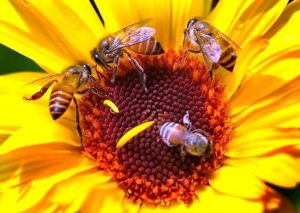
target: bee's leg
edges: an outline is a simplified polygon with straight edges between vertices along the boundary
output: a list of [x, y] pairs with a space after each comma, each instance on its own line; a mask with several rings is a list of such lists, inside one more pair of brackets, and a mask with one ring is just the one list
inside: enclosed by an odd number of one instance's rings
[[136, 71], [138, 72], [140, 80], [142, 81], [143, 86], [145, 90], [145, 91], [149, 91], [148, 90], [146, 86], [146, 78], [147, 78], [143, 68], [142, 67], [134, 58], [132, 58], [130, 54], [126, 51], [125, 53], [128, 55], [128, 59]]
[[57, 80], [54, 80], [49, 82], [41, 88], [40, 91], [37, 92], [30, 97], [29, 98], [25, 97], [24, 98], [24, 99], [29, 100], [35, 100], [41, 98], [47, 91], [54, 82], [57, 82]]
[[112, 72], [112, 76], [111, 83], [113, 83], [114, 85], [116, 77], [118, 72], [119, 66], [119, 60], [120, 56], [118, 53], [114, 59], [114, 66]]
[[183, 53], [182, 58], [180, 62], [180, 64], [181, 66], [184, 62], [189, 51], [189, 49], [185, 49]]
[[97, 68], [97, 64], [95, 64], [91, 66], [91, 69], [94, 69], [96, 72], [97, 76], [99, 80], [102, 79], [106, 79], [106, 78]]
[[210, 77], [213, 78], [213, 71], [215, 71], [219, 66], [219, 64], [217, 63], [213, 63], [212, 66], [210, 73]]
[[101, 98], [103, 98], [107, 97], [107, 95], [99, 90], [99, 89], [94, 87], [90, 87], [88, 88], [83, 90], [77, 91], [75, 92], [78, 94], [82, 95], [88, 92], [91, 92]]
[[192, 126], [191, 122], [189, 118], [189, 112], [187, 111], [183, 118], [183, 123], [187, 130], [190, 131], [190, 130]]
[[206, 151], [205, 152], [204, 158], [205, 156], [204, 161], [207, 157], [207, 156], [212, 154], [212, 157], [215, 158], [216, 158], [216, 154], [215, 156], [214, 151], [213, 143], [210, 139], [208, 142], [208, 146]]
[[100, 84], [99, 81], [97, 81], [92, 75], [90, 78], [91, 83], [93, 83], [97, 86], [95, 87], [89, 87], [94, 89], [92, 90], [95, 90], [98, 95], [103, 96], [107, 96], [105, 93], [104, 89], [103, 88]]
[[211, 79], [213, 78], [213, 71], [217, 69], [219, 66], [219, 64], [215, 63], [211, 60], [209, 58], [206, 54], [203, 54], [203, 57], [207, 66], [207, 68], [209, 72]]
[[208, 151], [209, 153], [213, 153], [214, 149], [213, 142], [211, 141], [209, 141]]
[[83, 148], [83, 145], [82, 132], [80, 125], [80, 121], [79, 112], [78, 105], [77, 101], [75, 97], [73, 97], [73, 98], [75, 105], [76, 122], [76, 125], [77, 131], [80, 137], [80, 140], [82, 148]]
[[185, 161], [185, 157], [187, 153], [184, 148], [184, 146], [182, 143], [180, 146], [180, 153], [181, 161]]
[[94, 94], [101, 98], [103, 98], [107, 97], [107, 94], [106, 94], [98, 89], [93, 87], [90, 87], [89, 90], [90, 91]]
[[182, 63], [184, 62], [186, 57], [189, 51], [190, 52], [196, 54], [202, 53], [201, 52], [201, 50], [193, 50], [188, 48], [186, 49], [185, 49], [182, 56], [182, 60], [181, 60], [180, 64], [184, 64]]

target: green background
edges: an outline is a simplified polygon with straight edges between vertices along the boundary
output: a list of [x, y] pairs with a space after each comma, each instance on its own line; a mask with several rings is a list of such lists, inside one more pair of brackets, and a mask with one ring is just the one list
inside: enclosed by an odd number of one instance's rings
[[[5, 74], [14, 72], [25, 71], [33, 71], [42, 72], [42, 69], [35, 63], [31, 60], [8, 48], [0, 44], [0, 74]], [[285, 194], [288, 198], [290, 198], [297, 207], [299, 213], [300, 213], [300, 185], [298, 188], [293, 190], [279, 189], [278, 190]]]

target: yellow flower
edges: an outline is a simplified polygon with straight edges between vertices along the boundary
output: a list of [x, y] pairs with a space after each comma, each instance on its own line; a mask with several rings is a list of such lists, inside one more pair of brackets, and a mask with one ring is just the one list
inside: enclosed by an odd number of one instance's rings
[[[49, 73], [59, 72], [81, 60], [93, 65], [89, 52], [103, 37], [123, 27], [149, 17], [153, 18], [152, 26], [156, 29], [156, 37], [166, 49], [174, 48], [177, 52], [183, 38], [183, 31], [189, 19], [196, 16], [206, 17], [217, 28], [239, 44], [242, 48], [233, 74], [221, 69], [215, 74], [219, 80], [213, 81], [208, 78], [202, 63], [191, 57], [187, 58], [183, 68], [176, 67], [176, 62], [180, 60], [180, 54], [170, 50], [158, 59], [137, 56], [147, 70], [150, 87], [149, 97], [140, 88], [136, 75], [130, 73], [116, 82], [115, 87], [109, 87], [120, 110], [119, 114], [113, 114], [91, 95], [84, 96], [80, 108], [86, 141], [84, 152], [80, 146], [80, 141], [75, 132], [74, 107], [70, 107], [65, 116], [57, 121], [52, 121], [49, 115], [47, 103], [50, 95], [31, 103], [22, 99], [21, 86], [46, 74], [27, 72], [0, 76], [1, 95], [0, 138], [0, 179], [1, 183], [0, 200], [1, 212], [143, 212], [152, 211], [161, 212], [169, 210], [179, 212], [187, 211], [196, 212], [261, 212], [268, 211], [291, 212], [295, 211], [289, 201], [273, 189], [272, 185], [290, 188], [300, 182], [300, 151], [299, 112], [300, 80], [298, 74], [300, 48], [298, 44], [300, 39], [297, 27], [300, 20], [299, 1], [295, 1], [287, 6], [287, 1], [274, 0], [270, 1], [250, 0], [233, 2], [221, 0], [213, 11], [209, 14], [211, 2], [197, 0], [150, 1], [98, 1], [98, 6], [106, 26], [102, 25], [88, 1], [12, 0], [0, 4], [0, 42], [34, 60]], [[214, 151], [206, 159], [189, 156], [182, 163], [177, 149], [166, 146], [158, 137], [157, 125], [172, 118], [179, 121], [186, 111], [198, 113], [190, 114], [193, 125], [209, 131], [214, 139]], [[120, 149], [115, 151], [116, 139], [133, 126], [154, 119], [157, 123]], [[33, 91], [38, 91], [39, 87], [32, 84]], [[159, 96], [165, 92], [172, 96]], [[227, 99], [224, 98], [223, 85], [225, 89]], [[190, 82], [189, 78], [199, 83]]]

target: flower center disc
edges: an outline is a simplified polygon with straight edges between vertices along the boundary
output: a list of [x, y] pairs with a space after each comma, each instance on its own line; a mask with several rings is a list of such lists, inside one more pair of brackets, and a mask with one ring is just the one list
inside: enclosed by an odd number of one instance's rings
[[[102, 105], [102, 101], [91, 94], [84, 96], [80, 108], [83, 120], [81, 125], [86, 139], [85, 146], [85, 151], [97, 161], [101, 169], [110, 171], [115, 179], [124, 189], [128, 198], [137, 203], [144, 202], [154, 204], [168, 205], [173, 201], [182, 201], [189, 204], [195, 196], [195, 191], [202, 185], [208, 185], [207, 175], [221, 166], [223, 156], [222, 148], [230, 139], [229, 135], [230, 125], [226, 110], [227, 106], [223, 91], [223, 87], [219, 86], [218, 81], [211, 79], [203, 64], [194, 58], [187, 57], [184, 63], [180, 66], [181, 54], [173, 51], [168, 51], [162, 56], [136, 56], [137, 60], [141, 62], [147, 76], [147, 83], [148, 93], [144, 90], [137, 74], [132, 68], [122, 76], [117, 78], [116, 83], [112, 86], [105, 86], [106, 93], [110, 95], [109, 99], [115, 103], [121, 111], [117, 114], [113, 114], [108, 107]], [[182, 160], [179, 146], [170, 147], [164, 143], [159, 132], [159, 127], [167, 122], [175, 122], [183, 125], [182, 120], [185, 113], [189, 112], [191, 122], [194, 128], [202, 130], [206, 132], [213, 144], [213, 149], [204, 156], [198, 157], [188, 154]], [[121, 149], [116, 149], [116, 142], [130, 129], [147, 121], [155, 121], [154, 125], [133, 138]]]

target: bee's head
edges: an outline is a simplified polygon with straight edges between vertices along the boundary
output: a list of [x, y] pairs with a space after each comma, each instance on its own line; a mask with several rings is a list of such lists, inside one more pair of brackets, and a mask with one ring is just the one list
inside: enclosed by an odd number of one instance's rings
[[195, 23], [199, 21], [199, 18], [193, 18], [189, 20], [187, 24], [187, 30], [190, 30]]
[[206, 151], [208, 146], [208, 142], [207, 138], [202, 135], [203, 134], [197, 133], [190, 133], [188, 137], [187, 136], [187, 141], [185, 145], [186, 147], [187, 152], [191, 154], [192, 155], [197, 156], [201, 156]]
[[195, 26], [195, 30], [203, 32], [210, 32], [211, 30], [211, 25], [208, 23], [204, 21], [199, 21]]
[[109, 48], [113, 40], [113, 38], [112, 36], [108, 36], [101, 40], [98, 46], [98, 48], [94, 48], [91, 52], [91, 56], [94, 61], [103, 68], [107, 69], [109, 68], [108, 63], [111, 63], [111, 59], [108, 53], [105, 52], [109, 49]]
[[110, 45], [109, 38], [110, 37], [107, 37], [102, 40], [101, 41], [99, 44], [99, 50], [100, 50], [104, 51], [108, 49]]
[[113, 36], [110, 35], [102, 39], [99, 43], [98, 48], [99, 52], [103, 53], [108, 50], [112, 43], [114, 39]]
[[182, 46], [185, 48], [187, 48], [194, 49], [189, 46], [191, 46], [198, 47], [197, 40], [197, 39], [194, 33], [195, 27], [196, 26], [199, 21], [200, 23], [200, 19], [201, 18], [197, 17], [189, 20], [187, 24], [187, 28], [184, 31], [184, 38]]
[[89, 76], [92, 75], [92, 71], [90, 66], [84, 63], [80, 63], [80, 65], [85, 71]]
[[100, 54], [95, 47], [90, 53], [91, 57], [97, 64], [102, 65], [103, 61], [103, 60]]

